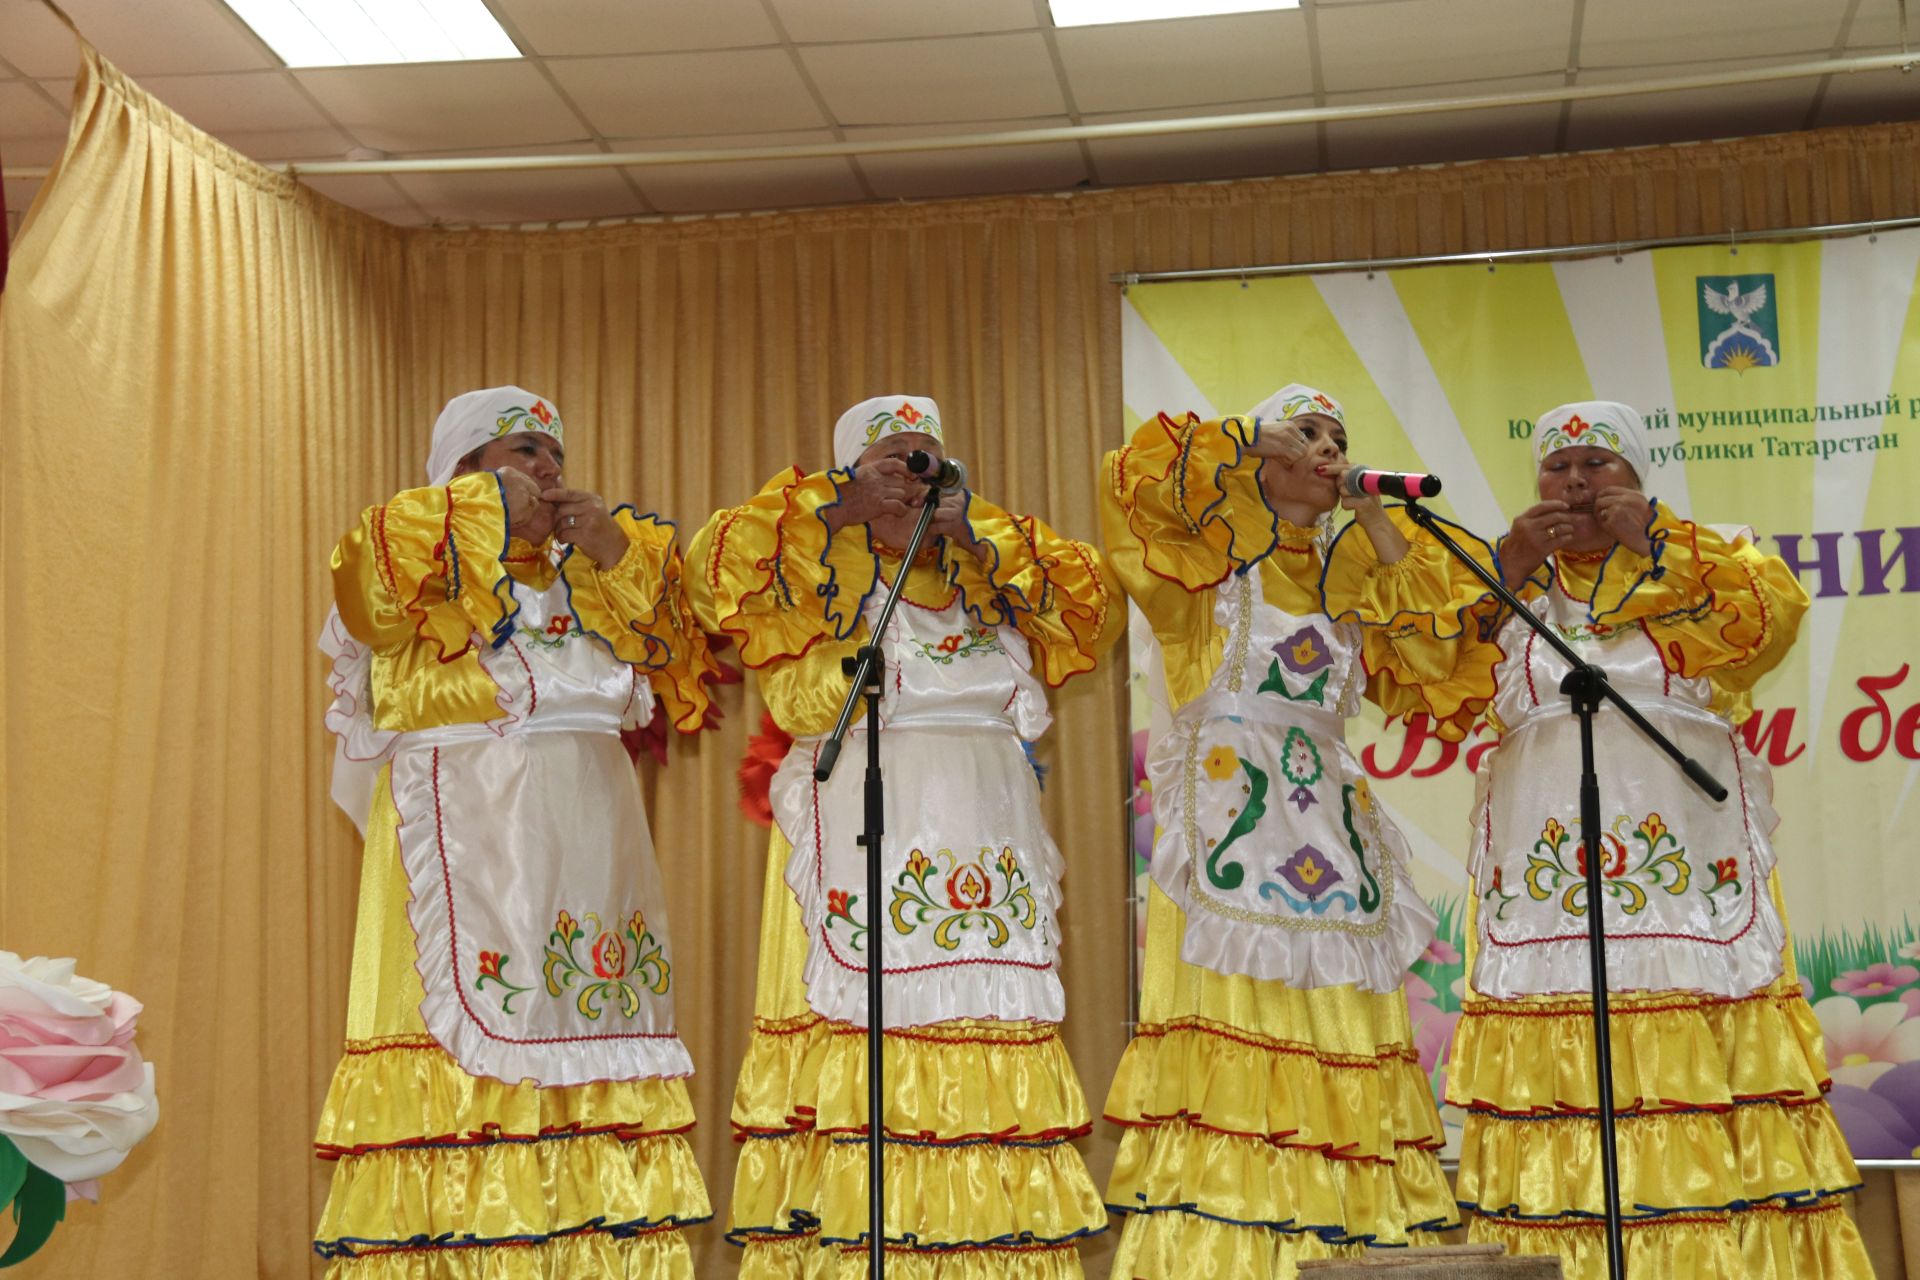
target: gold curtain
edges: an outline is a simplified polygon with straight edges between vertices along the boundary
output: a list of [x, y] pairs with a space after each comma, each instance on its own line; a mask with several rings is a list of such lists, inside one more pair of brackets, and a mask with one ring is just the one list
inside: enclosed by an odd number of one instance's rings
[[[0, 943], [17, 952], [80, 956], [82, 969], [146, 1001], [141, 1043], [159, 1068], [161, 1128], [58, 1233], [38, 1274], [300, 1276], [326, 1180], [306, 1145], [341, 1039], [358, 863], [353, 827], [328, 802], [321, 663], [311, 646], [327, 604], [326, 553], [362, 506], [419, 479], [431, 420], [449, 394], [513, 380], [554, 397], [570, 419], [571, 478], [694, 526], [789, 462], [821, 466], [837, 411], [869, 393], [919, 389], [940, 399], [981, 490], [1083, 537], [1095, 533], [1094, 465], [1122, 423], [1115, 272], [1540, 246], [1920, 214], [1920, 127], [1899, 125], [1607, 154], [1400, 171], [522, 233], [399, 230], [330, 203], [203, 136], [88, 52], [68, 150], [20, 236], [0, 315], [0, 590], [7, 603], [0, 750], [7, 802], [0, 856]], [[760, 709], [748, 688], [723, 693], [723, 730], [686, 743], [646, 782], [680, 945], [681, 1023], [696, 1061], [697, 1152], [719, 1206], [732, 1185], [727, 1103], [749, 1028], [763, 835], [737, 814], [733, 771]], [[1125, 1040], [1127, 945], [1123, 710], [1118, 666], [1068, 687], [1045, 747], [1050, 818], [1069, 861], [1067, 1040], [1096, 1109]], [[1861, 1206], [1883, 1276], [1918, 1275], [1920, 1196], [1909, 1186], [1905, 1234], [1885, 1178]], [[732, 1273], [718, 1224], [691, 1232], [705, 1275]], [[1115, 1139], [1104, 1127], [1083, 1145], [1103, 1183]], [[1089, 1273], [1103, 1275], [1111, 1239], [1088, 1246]]]

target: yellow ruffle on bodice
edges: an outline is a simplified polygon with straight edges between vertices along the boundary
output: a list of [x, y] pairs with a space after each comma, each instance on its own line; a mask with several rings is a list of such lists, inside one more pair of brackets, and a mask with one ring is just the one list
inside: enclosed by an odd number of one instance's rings
[[[1022, 1276], [1040, 1280], [1080, 1275], [1076, 1240], [1105, 1228], [1104, 1211], [1072, 1139], [1091, 1127], [1086, 1104], [1056, 1025], [968, 1019], [885, 1032], [888, 1148], [885, 1154], [889, 1274], [943, 1280]], [[864, 1273], [867, 1222], [866, 1029], [823, 1019], [808, 1007], [802, 975], [807, 939], [797, 906], [782, 876], [791, 849], [776, 827], [771, 836], [765, 885], [754, 1031], [735, 1094], [732, 1121], [740, 1150], [727, 1238], [745, 1247], [742, 1277], [857, 1276]]]
[[[687, 596], [702, 625], [737, 642], [744, 662], [759, 672], [763, 695], [782, 727], [797, 737], [831, 730], [846, 686], [838, 663], [865, 642], [867, 630], [860, 608], [878, 585], [900, 572], [899, 557], [873, 544], [865, 526], [852, 525], [830, 534], [821, 512], [837, 503], [846, 469], [805, 475], [794, 468], [776, 475], [748, 502], [715, 513], [688, 546]], [[977, 495], [970, 495], [966, 520], [983, 553], [979, 558], [940, 542], [910, 569], [903, 597], [926, 607], [944, 608], [957, 595], [978, 626], [1013, 626], [1027, 639], [1035, 673], [1051, 687], [1090, 670], [1119, 633], [1127, 616], [1097, 554], [1089, 545], [1064, 537], [1033, 517], [1010, 514]]]
[[374, 651], [370, 675], [373, 723], [377, 729], [403, 732], [453, 724], [485, 722], [501, 716], [496, 684], [479, 662], [474, 642], [493, 643], [511, 633], [517, 609], [510, 584], [517, 579], [543, 589], [560, 576], [567, 582], [571, 608], [581, 630], [604, 641], [618, 660], [633, 666], [645, 676], [676, 728], [691, 733], [702, 727], [709, 699], [704, 684], [719, 672], [681, 589], [684, 569], [672, 524], [623, 505], [613, 516], [629, 543], [620, 561], [603, 569], [575, 548], [555, 566], [548, 551], [509, 537], [498, 476], [483, 471], [457, 477], [445, 485], [408, 490], [364, 512], [359, 523], [337, 545], [331, 561], [336, 603], [348, 633]]
[[678, 1228], [712, 1216], [703, 1183], [686, 1137], [695, 1122], [684, 1080], [661, 1078], [545, 1088], [467, 1075], [429, 1035], [418, 1011], [422, 998], [396, 832], [398, 822], [383, 772], [369, 823], [357, 926], [346, 1048], [327, 1095], [315, 1143], [319, 1156], [333, 1162], [332, 1187], [314, 1239], [332, 1280], [553, 1280], [584, 1275], [630, 1278], [692, 1277], [691, 1256]]

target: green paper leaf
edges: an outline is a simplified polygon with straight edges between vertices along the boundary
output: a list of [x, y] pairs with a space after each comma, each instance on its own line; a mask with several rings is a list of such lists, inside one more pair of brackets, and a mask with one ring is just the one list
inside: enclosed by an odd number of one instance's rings
[[0, 1207], [12, 1204], [24, 1182], [30, 1164], [10, 1139], [0, 1134]]
[[17, 1226], [15, 1238], [0, 1259], [0, 1269], [18, 1265], [39, 1250], [65, 1215], [66, 1189], [64, 1184], [52, 1175], [28, 1162], [26, 1176], [12, 1204]]

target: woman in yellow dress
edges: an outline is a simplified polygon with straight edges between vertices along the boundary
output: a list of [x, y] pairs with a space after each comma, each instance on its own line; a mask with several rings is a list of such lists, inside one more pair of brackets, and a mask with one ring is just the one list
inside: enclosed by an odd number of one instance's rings
[[1414, 1047], [1403, 978], [1434, 933], [1435, 916], [1407, 879], [1407, 845], [1379, 806], [1345, 740], [1345, 723], [1370, 696], [1396, 714], [1421, 706], [1418, 697], [1361, 669], [1359, 627], [1333, 623], [1319, 611], [1322, 527], [1339, 500], [1337, 481], [1347, 468], [1345, 412], [1330, 396], [1292, 383], [1245, 417], [1150, 421], [1106, 461], [1101, 503], [1112, 570], [1154, 628], [1174, 721], [1147, 758], [1156, 824], [1140, 1022], [1107, 1097], [1106, 1118], [1127, 1127], [1107, 1199], [1129, 1215], [1113, 1274], [1131, 1277], [1292, 1277], [1298, 1261], [1405, 1244], [1459, 1222], [1436, 1156], [1443, 1129]]
[[[1071, 1140], [1090, 1128], [1085, 1100], [1058, 1031], [1065, 1004], [1057, 968], [1063, 861], [1041, 819], [1036, 779], [1023, 748], [1048, 726], [1046, 689], [1092, 669], [1124, 617], [1094, 550], [960, 488], [943, 493], [925, 553], [909, 567], [901, 559], [926, 488], [903, 461], [916, 448], [939, 458], [946, 436], [933, 400], [896, 394], [863, 401], [838, 421], [832, 471], [783, 471], [746, 503], [718, 512], [689, 545], [689, 598], [703, 625], [736, 641], [777, 723], [796, 739], [770, 785], [774, 823], [766, 869], [755, 1024], [731, 1114], [741, 1148], [728, 1239], [745, 1246], [742, 1276], [863, 1275], [867, 1234], [866, 937], [875, 920], [884, 931], [887, 1271], [904, 1279], [1079, 1276], [1078, 1239], [1105, 1226], [1098, 1195]], [[815, 785], [813, 763], [849, 686], [840, 662], [864, 643], [888, 583], [907, 573], [901, 605], [880, 644], [886, 661], [881, 746], [887, 789], [886, 904], [867, 904], [861, 800], [866, 721], [858, 720], [830, 782]]]
[[[1729, 788], [1726, 802], [1708, 801], [1622, 717], [1603, 708], [1596, 720], [1611, 1035], [1627, 1273], [1633, 1277], [1856, 1278], [1872, 1272], [1842, 1198], [1860, 1178], [1823, 1094], [1829, 1085], [1817, 1022], [1797, 982], [1774, 863], [1771, 775], [1734, 729], [1750, 712], [1750, 688], [1789, 651], [1808, 599], [1783, 561], [1760, 552], [1747, 529], [1694, 524], [1643, 492], [1650, 461], [1641, 417], [1627, 405], [1597, 401], [1563, 405], [1540, 417], [1534, 432], [1540, 501], [1516, 517], [1498, 552], [1504, 581], [1654, 723]], [[1577, 790], [1580, 761], [1576, 723], [1559, 688], [1567, 667], [1516, 618], [1501, 617], [1464, 570], [1443, 581], [1416, 566], [1432, 554], [1432, 540], [1396, 512], [1370, 515], [1341, 534], [1324, 583], [1327, 611], [1366, 623], [1368, 664], [1395, 679], [1441, 690], [1481, 686], [1488, 674], [1485, 635], [1497, 643], [1490, 721], [1501, 737], [1480, 763], [1470, 837], [1467, 989], [1452, 1048], [1447, 1097], [1466, 1112], [1458, 1186], [1476, 1240], [1503, 1242], [1512, 1253], [1558, 1253], [1573, 1280], [1606, 1275], [1583, 861]], [[1457, 635], [1449, 662], [1435, 635]]]
[[674, 1026], [672, 949], [646, 815], [620, 732], [663, 712], [686, 733], [701, 727], [712, 660], [684, 605], [673, 525], [563, 485], [563, 422], [551, 402], [514, 386], [456, 396], [436, 422], [427, 483], [370, 508], [333, 554], [336, 606], [320, 643], [333, 662], [328, 727], [338, 734], [334, 794], [366, 834], [345, 1050], [324, 1106], [315, 1147], [335, 1170], [315, 1242], [333, 1280], [692, 1276], [690, 1254], [678, 1228], [712, 1216], [685, 1134], [694, 1124], [684, 1079], [693, 1068]]

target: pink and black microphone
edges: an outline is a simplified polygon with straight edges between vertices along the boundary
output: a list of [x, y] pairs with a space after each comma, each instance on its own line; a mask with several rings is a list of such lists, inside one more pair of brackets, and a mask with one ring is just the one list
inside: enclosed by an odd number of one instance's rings
[[1345, 472], [1341, 482], [1342, 491], [1351, 496], [1384, 496], [1410, 500], [1433, 497], [1442, 491], [1442, 482], [1437, 476], [1425, 473], [1406, 473], [1353, 467]]

